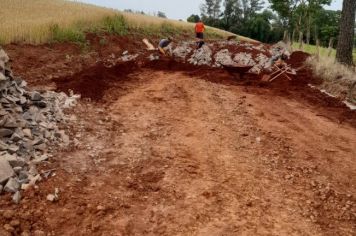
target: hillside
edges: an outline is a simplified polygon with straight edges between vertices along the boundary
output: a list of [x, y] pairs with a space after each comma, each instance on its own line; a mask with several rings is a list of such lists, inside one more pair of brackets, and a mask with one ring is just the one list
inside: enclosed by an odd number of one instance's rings
[[[12, 42], [22, 42], [38, 44], [53, 41], [84, 41], [84, 32], [94, 32], [107, 31], [121, 35], [126, 34], [131, 31], [140, 32], [149, 35], [180, 35], [183, 33], [193, 33], [193, 24], [174, 20], [169, 20], [151, 16], [122, 12], [107, 8], [81, 3], [62, 0], [34, 0], [30, 1], [16, 0], [1, 0], [0, 5], [0, 44], [6, 44]], [[209, 38], [220, 38], [232, 34], [215, 28], [208, 27], [207, 34]], [[244, 40], [250, 40], [246, 38], [240, 37]]]

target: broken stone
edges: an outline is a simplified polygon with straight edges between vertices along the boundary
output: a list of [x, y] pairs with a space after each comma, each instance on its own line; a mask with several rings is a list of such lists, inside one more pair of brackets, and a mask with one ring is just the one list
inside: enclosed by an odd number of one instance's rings
[[16, 155], [5, 154], [4, 157], [9, 163], [13, 168], [16, 167], [23, 167], [25, 165], [25, 161], [15, 156]]
[[9, 57], [8, 56], [3, 49], [0, 49], [0, 61], [4, 61], [2, 62], [7, 63], [9, 61]]
[[51, 202], [54, 202], [59, 200], [59, 189], [57, 188], [55, 188], [54, 194], [48, 194], [47, 196], [47, 200]]
[[32, 133], [30, 129], [25, 129], [21, 130], [23, 131], [25, 137], [28, 137], [29, 139], [33, 139]]
[[19, 174], [20, 172], [23, 168], [20, 166], [16, 166], [18, 167], [14, 167], [13, 169], [16, 174]]
[[20, 99], [19, 103], [22, 105], [26, 104], [27, 103], [27, 99], [23, 96], [21, 96]]
[[0, 81], [5, 81], [6, 79], [5, 75], [1, 73], [0, 74]]
[[8, 149], [8, 145], [6, 144], [0, 140], [0, 151], [6, 151]]
[[22, 190], [25, 190], [33, 186], [35, 186], [36, 183], [42, 179], [40, 175], [39, 174], [35, 176], [34, 177], [30, 175], [29, 178], [29, 183], [27, 184], [22, 184], [21, 187]]
[[39, 157], [36, 157], [32, 162], [32, 163], [37, 164], [42, 162], [48, 160], [48, 155], [45, 155], [45, 154]]
[[9, 178], [15, 175], [15, 174], [11, 166], [7, 160], [3, 158], [0, 158], [0, 184], [4, 184]]
[[17, 142], [21, 140], [22, 138], [19, 134], [15, 133], [13, 133], [12, 137], [11, 135], [11, 140], [15, 142]]
[[20, 187], [20, 185], [16, 179], [14, 178], [10, 178], [6, 184], [4, 188], [5, 193], [6, 192], [13, 193], [17, 192]]
[[55, 197], [54, 194], [48, 194], [47, 196], [47, 200], [51, 202], [54, 202], [55, 201]]
[[21, 195], [20, 191], [18, 191], [13, 195], [12, 199], [15, 204], [19, 204], [21, 199]]
[[12, 154], [16, 153], [19, 149], [20, 148], [16, 145], [10, 145], [7, 150], [8, 150], [9, 153]]
[[46, 150], [47, 146], [46, 144], [42, 143], [43, 144], [35, 145], [33, 146], [35, 150], [44, 151]]
[[43, 98], [39, 92], [34, 91], [34, 92], [31, 93], [30, 96], [31, 101], [39, 101], [43, 99]]
[[0, 131], [0, 136], [1, 138], [6, 137], [7, 137], [11, 136], [14, 132], [13, 130], [9, 129], [1, 128]]
[[29, 176], [27, 171], [20, 171], [19, 175], [18, 176], [18, 177], [21, 183], [22, 182], [23, 183], [27, 181]]
[[47, 103], [43, 101], [37, 101], [33, 102], [34, 105], [40, 108], [46, 108], [47, 107]]
[[34, 176], [38, 175], [38, 172], [36, 166], [31, 164], [28, 172], [29, 172], [30, 175]]
[[10, 117], [8, 117], [4, 125], [5, 128], [17, 128], [18, 126], [15, 119], [14, 119]]

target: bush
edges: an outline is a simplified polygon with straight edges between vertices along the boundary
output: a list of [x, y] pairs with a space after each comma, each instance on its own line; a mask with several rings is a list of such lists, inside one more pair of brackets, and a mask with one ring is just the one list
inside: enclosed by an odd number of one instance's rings
[[127, 32], [127, 23], [125, 19], [122, 15], [116, 14], [118, 15], [116, 15], [112, 17], [105, 17], [103, 21], [104, 29], [106, 32], [119, 35], [125, 35]]
[[83, 31], [79, 29], [74, 27], [70, 28], [62, 28], [57, 25], [59, 24], [55, 24], [51, 26], [50, 27], [51, 40], [55, 42], [71, 42], [84, 43], [85, 41], [85, 35]]

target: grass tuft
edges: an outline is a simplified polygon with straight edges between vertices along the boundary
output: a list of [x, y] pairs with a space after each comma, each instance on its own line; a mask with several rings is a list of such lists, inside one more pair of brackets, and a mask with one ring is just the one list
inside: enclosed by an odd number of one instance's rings
[[75, 27], [69, 28], [62, 28], [57, 24], [53, 24], [55, 25], [50, 26], [49, 30], [50, 32], [50, 40], [54, 42], [71, 42], [84, 43], [85, 41], [85, 35], [83, 31]]
[[124, 35], [126, 34], [128, 30], [127, 23], [125, 19], [122, 15], [117, 14], [115, 15], [110, 17], [110, 16], [105, 17], [103, 21], [103, 27], [104, 31], [113, 34], [120, 35]]

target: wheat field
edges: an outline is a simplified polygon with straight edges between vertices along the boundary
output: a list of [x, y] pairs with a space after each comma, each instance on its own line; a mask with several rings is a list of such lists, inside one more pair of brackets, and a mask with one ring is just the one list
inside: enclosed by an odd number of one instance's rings
[[[129, 29], [140, 30], [147, 32], [157, 32], [163, 27], [167, 26], [176, 28], [178, 30], [184, 30], [193, 31], [193, 24], [174, 20], [169, 20], [151, 16], [122, 12], [116, 10], [73, 1], [59, 0], [0, 0], [0, 44], [7, 44], [13, 42], [22, 42], [36, 44], [45, 43], [51, 41], [51, 26], [56, 25], [62, 28], [72, 29], [87, 31], [90, 29], [99, 29], [105, 17], [113, 17], [118, 14], [124, 16], [125, 21]], [[222, 30], [208, 27], [208, 33], [222, 37], [233, 34]], [[241, 37], [240, 40], [250, 40], [247, 38]]]

